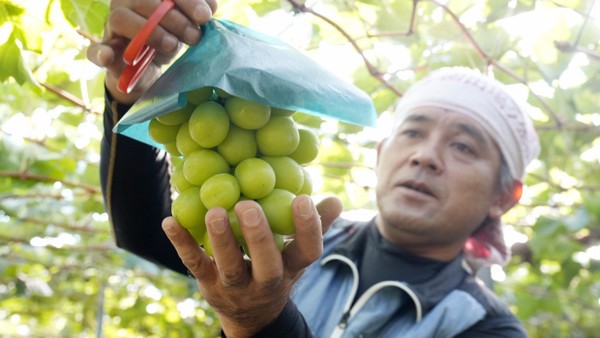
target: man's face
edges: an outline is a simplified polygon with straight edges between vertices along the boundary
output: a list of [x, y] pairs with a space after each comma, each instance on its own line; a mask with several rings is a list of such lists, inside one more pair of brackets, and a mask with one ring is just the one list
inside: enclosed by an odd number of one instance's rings
[[495, 188], [500, 162], [500, 153], [491, 137], [475, 120], [463, 114], [432, 107], [415, 110], [396, 129], [391, 136], [380, 144], [376, 171], [378, 179], [376, 191], [380, 214], [377, 224], [382, 235], [393, 243], [405, 246], [409, 245], [438, 247], [461, 248], [466, 238], [489, 216], [498, 217], [502, 214]]

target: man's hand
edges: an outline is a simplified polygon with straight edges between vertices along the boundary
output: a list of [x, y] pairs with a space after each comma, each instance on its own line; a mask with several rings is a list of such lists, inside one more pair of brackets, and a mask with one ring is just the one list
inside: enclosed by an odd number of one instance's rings
[[176, 54], [180, 47], [181, 42], [191, 45], [197, 44], [201, 37], [201, 32], [199, 26], [209, 21], [217, 8], [217, 0], [174, 0], [176, 6], [167, 13], [148, 39], [147, 44], [158, 51], [157, 55], [131, 93], [127, 94], [117, 90], [117, 82], [126, 65], [122, 59], [123, 53], [129, 42], [138, 32], [159, 4], [161, 0], [112, 0], [110, 6], [110, 13], [106, 24], [102, 42], [93, 44], [87, 49], [87, 56], [90, 61], [99, 66], [107, 68], [106, 81], [106, 88], [118, 102], [127, 103], [133, 103], [148, 89], [161, 74], [161, 66], [168, 63]]
[[306, 267], [319, 258], [323, 250], [322, 235], [342, 211], [341, 201], [334, 197], [326, 198], [316, 208], [308, 195], [300, 195], [291, 203], [296, 229], [295, 237], [280, 254], [263, 212], [257, 202], [249, 200], [239, 202], [234, 208], [241, 226], [244, 237], [250, 251], [251, 261], [244, 259], [230, 227], [226, 210], [217, 207], [209, 210], [206, 216], [207, 229], [215, 258], [213, 259], [202, 250], [188, 232], [171, 217], [165, 219], [162, 226], [178, 253], [183, 262], [196, 279], [200, 290], [205, 298], [217, 312], [224, 332], [231, 337], [247, 337], [259, 331], [277, 318], [289, 300], [289, 295], [294, 284]]

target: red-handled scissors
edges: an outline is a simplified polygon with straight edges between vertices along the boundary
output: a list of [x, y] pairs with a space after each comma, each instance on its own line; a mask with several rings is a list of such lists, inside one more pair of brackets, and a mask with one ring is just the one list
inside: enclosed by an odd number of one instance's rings
[[173, 0], [163, 0], [148, 19], [148, 20], [134, 38], [129, 44], [124, 53], [123, 58], [127, 66], [121, 75], [117, 84], [118, 89], [126, 93], [130, 93], [133, 88], [136, 84], [145, 70], [153, 59], [157, 52], [155, 49], [145, 44], [150, 35], [167, 12], [175, 6]]

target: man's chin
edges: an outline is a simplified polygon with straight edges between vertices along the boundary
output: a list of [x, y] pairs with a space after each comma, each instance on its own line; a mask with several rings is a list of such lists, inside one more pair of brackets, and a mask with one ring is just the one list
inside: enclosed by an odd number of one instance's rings
[[408, 231], [418, 233], [427, 233], [436, 227], [433, 221], [435, 219], [435, 215], [430, 212], [421, 211], [417, 212], [413, 210], [404, 213], [401, 209], [397, 209], [392, 212], [387, 214], [382, 214], [382, 218], [388, 227], [403, 231]]

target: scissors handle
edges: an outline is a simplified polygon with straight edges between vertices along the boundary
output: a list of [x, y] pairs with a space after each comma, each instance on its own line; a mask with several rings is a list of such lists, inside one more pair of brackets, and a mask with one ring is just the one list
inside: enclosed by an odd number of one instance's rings
[[156, 54], [156, 50], [146, 45], [147, 40], [153, 31], [168, 11], [174, 7], [174, 0], [163, 0], [148, 19], [144, 25], [129, 44], [123, 55], [123, 59], [127, 65], [120, 77], [117, 85], [118, 89], [126, 93], [132, 92], [131, 91]]
[[121, 75], [117, 84], [117, 88], [121, 91], [126, 93], [130, 93], [139, 80], [141, 76], [145, 70], [151, 62], [157, 52], [154, 48], [144, 45], [142, 50], [144, 52], [140, 62], [139, 62], [134, 65], [127, 65]]
[[144, 54], [143, 51], [143, 47], [151, 34], [159, 23], [169, 10], [173, 8], [174, 4], [173, 0], [163, 0], [155, 10], [141, 29], [130, 43], [124, 53], [123, 58], [126, 63], [130, 65], [136, 65], [142, 58]]

